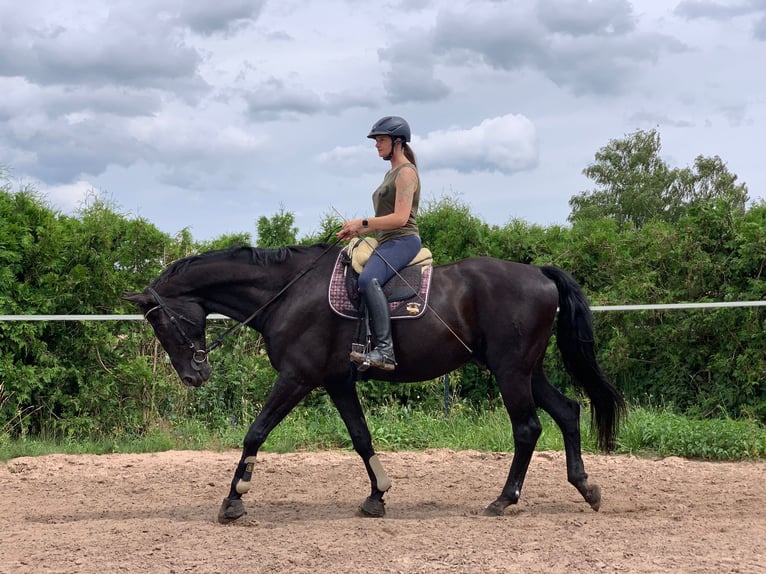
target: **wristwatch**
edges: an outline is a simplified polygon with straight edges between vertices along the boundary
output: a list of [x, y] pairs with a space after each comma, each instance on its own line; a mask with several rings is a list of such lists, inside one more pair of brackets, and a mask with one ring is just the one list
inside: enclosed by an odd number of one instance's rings
[[369, 224], [368, 220], [367, 219], [363, 219], [362, 222], [362, 227], [367, 228]]

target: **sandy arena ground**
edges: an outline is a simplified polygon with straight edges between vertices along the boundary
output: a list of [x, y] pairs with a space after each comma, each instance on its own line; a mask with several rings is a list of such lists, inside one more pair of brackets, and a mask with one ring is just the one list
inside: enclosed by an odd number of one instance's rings
[[484, 518], [480, 511], [498, 495], [510, 465], [511, 455], [433, 450], [420, 453], [381, 453], [381, 459], [394, 484], [387, 496], [387, 516], [382, 519], [359, 518], [354, 511], [368, 493], [366, 474], [356, 454], [347, 452], [260, 454], [251, 492], [244, 497], [249, 514], [233, 525], [220, 526], [215, 518], [239, 457], [239, 451], [211, 452], [176, 451], [150, 455], [52, 456], [15, 459], [0, 467], [0, 573], [13, 573], [337, 573], [493, 573], [692, 572], [697, 573], [766, 572], [766, 462], [708, 463], [672, 458], [653, 460], [624, 456], [585, 456], [590, 479], [602, 487], [602, 510], [594, 513], [566, 481], [563, 453], [536, 453], [519, 503], [502, 517]]

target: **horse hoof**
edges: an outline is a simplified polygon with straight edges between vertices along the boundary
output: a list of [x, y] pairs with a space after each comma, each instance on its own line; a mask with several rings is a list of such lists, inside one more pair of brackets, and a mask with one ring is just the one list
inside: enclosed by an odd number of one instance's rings
[[585, 499], [589, 504], [594, 511], [598, 511], [600, 507], [601, 499], [601, 491], [599, 485], [593, 485], [588, 488], [585, 497]]
[[218, 522], [222, 524], [228, 524], [247, 514], [241, 499], [234, 499], [224, 498], [223, 502], [219, 510], [217, 518]]
[[482, 514], [485, 516], [503, 516], [507, 504], [500, 500], [496, 500], [485, 508]]
[[360, 506], [358, 510], [358, 514], [363, 517], [367, 517], [380, 518], [385, 516], [385, 502], [382, 500], [375, 499], [369, 496]]

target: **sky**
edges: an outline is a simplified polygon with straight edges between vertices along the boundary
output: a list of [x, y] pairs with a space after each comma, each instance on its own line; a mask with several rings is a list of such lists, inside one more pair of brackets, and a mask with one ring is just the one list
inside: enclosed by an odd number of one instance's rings
[[766, 0], [471, 0], [460, 2], [441, 0], [218, 0], [214, 2], [183, 0], [0, 0], [0, 164], [12, 184], [34, 186], [60, 213], [73, 214], [96, 192], [129, 217], [143, 217], [171, 236], [186, 228], [197, 241], [245, 231], [256, 238], [257, 219], [284, 210], [294, 214], [299, 238], [317, 231], [324, 216], [364, 217], [372, 214], [371, 195], [388, 168], [366, 136], [374, 122], [386, 114], [404, 116], [411, 125], [422, 185], [421, 204], [453, 197], [486, 223], [503, 226], [515, 218], [546, 226], [566, 223], [571, 196], [595, 187], [582, 173], [601, 148], [636, 131], [657, 129], [662, 140], [662, 157], [673, 167], [691, 166], [696, 156], [720, 156], [756, 201], [766, 198], [766, 145]]

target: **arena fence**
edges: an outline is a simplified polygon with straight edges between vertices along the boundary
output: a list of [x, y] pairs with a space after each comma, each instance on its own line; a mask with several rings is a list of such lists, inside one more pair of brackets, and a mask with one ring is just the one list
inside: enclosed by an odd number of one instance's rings
[[[595, 312], [608, 311], [641, 311], [662, 310], [707, 309], [742, 307], [757, 307], [766, 306], [766, 300], [752, 301], [716, 302], [694, 303], [650, 304], [591, 306], [591, 310]], [[144, 316], [140, 314], [111, 314], [97, 315], [73, 314], [71, 315], [0, 315], [0, 321], [130, 321], [143, 320]], [[449, 373], [443, 376], [444, 392], [444, 412], [448, 417], [450, 409], [450, 380]], [[210, 314], [208, 319], [229, 319], [228, 317], [218, 314]]]
[[[753, 307], [766, 306], [766, 300], [752, 301], [717, 302], [693, 303], [649, 304], [591, 306], [591, 311], [635, 311], [656, 310], [701, 309], [737, 307]], [[0, 315], [0, 321], [110, 321], [143, 320], [143, 315], [137, 314], [108, 314], [102, 315], [68, 314], [66, 315]], [[208, 319], [229, 319], [225, 315], [211, 314]]]

